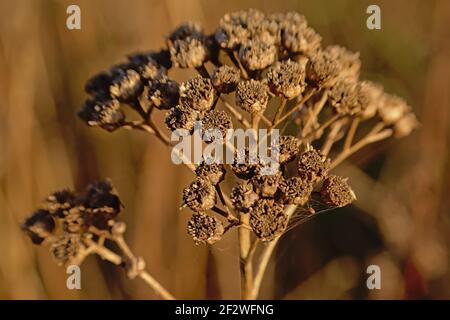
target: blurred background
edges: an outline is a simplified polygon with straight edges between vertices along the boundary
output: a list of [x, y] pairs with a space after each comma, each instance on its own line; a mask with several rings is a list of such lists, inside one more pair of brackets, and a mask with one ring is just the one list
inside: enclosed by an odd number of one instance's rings
[[[338, 0], [228, 1], [206, 0], [128, 1], [108, 0], [84, 1], [0, 0], [0, 299], [152, 299], [157, 297], [139, 280], [129, 280], [123, 271], [92, 256], [82, 265], [82, 290], [67, 291], [65, 270], [54, 263], [46, 248], [34, 246], [20, 231], [20, 222], [34, 210], [49, 193], [65, 187], [81, 189], [90, 182], [103, 177], [111, 178], [126, 206], [121, 218], [128, 224], [127, 239], [136, 254], [145, 257], [149, 271], [178, 298], [239, 298], [239, 276], [236, 231], [212, 247], [195, 246], [184, 230], [189, 213], [178, 209], [182, 188], [191, 181], [191, 173], [183, 167], [176, 167], [171, 163], [169, 151], [154, 138], [139, 132], [121, 131], [111, 133], [87, 127], [75, 115], [86, 97], [83, 91], [84, 83], [92, 74], [124, 60], [124, 55], [141, 50], [158, 49], [164, 45], [165, 36], [180, 23], [191, 19], [202, 23], [207, 32], [213, 32], [224, 13], [253, 7], [268, 12], [295, 10], [305, 15], [310, 23], [323, 37], [323, 44], [339, 44], [361, 53], [363, 78], [381, 82], [387, 90], [404, 97], [415, 110], [421, 125], [411, 136], [374, 145], [357, 154], [335, 171], [348, 175], [359, 199], [350, 207], [332, 211], [294, 228], [283, 237], [268, 270], [261, 292], [261, 298], [294, 299], [450, 299], [449, 245], [450, 241], [450, 164], [448, 160], [450, 132], [450, 2], [446, 0], [424, 1], [415, 0], [375, 1]], [[67, 30], [66, 25], [66, 7], [75, 3], [81, 7], [81, 30]], [[366, 9], [372, 3], [381, 7], [382, 30], [366, 29]], [[382, 273], [382, 290], [368, 290], [366, 268], [372, 264], [380, 265]]]

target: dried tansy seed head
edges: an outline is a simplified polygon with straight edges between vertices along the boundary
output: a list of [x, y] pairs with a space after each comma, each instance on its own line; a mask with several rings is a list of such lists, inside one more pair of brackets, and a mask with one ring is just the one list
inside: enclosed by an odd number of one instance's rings
[[158, 61], [153, 57], [157, 54], [153, 53], [144, 54], [146, 53], [135, 54], [127, 57], [133, 69], [140, 74], [142, 80], [148, 80], [156, 78], [166, 74], [167, 72], [166, 68], [158, 63]]
[[301, 24], [290, 23], [292, 24], [284, 23], [281, 32], [281, 37], [282, 45], [289, 51], [293, 53], [297, 53], [302, 54], [306, 56], [311, 56], [318, 51], [321, 45], [322, 37], [318, 34], [310, 27], [305, 26]]
[[329, 159], [323, 160], [323, 156], [318, 150], [312, 149], [304, 152], [299, 156], [298, 163], [297, 167], [299, 176], [305, 181], [313, 182], [317, 182], [323, 179], [327, 176], [330, 164]]
[[58, 265], [70, 264], [80, 251], [82, 249], [82, 245], [80, 241], [80, 236], [77, 234], [64, 233], [61, 237], [51, 244], [50, 251]]
[[87, 100], [84, 105], [78, 113], [78, 116], [90, 126], [98, 126], [106, 130], [111, 131], [115, 130], [122, 125], [125, 118], [124, 114], [120, 108], [120, 104], [118, 100], [114, 99], [107, 99], [100, 98], [93, 100]]
[[118, 196], [109, 179], [105, 179], [91, 184], [86, 188], [86, 193], [83, 199], [83, 204], [86, 208], [93, 209], [110, 209], [112, 213], [115, 217], [118, 213], [119, 214], [122, 204]]
[[213, 244], [221, 239], [224, 232], [224, 228], [222, 222], [216, 218], [203, 213], [194, 213], [188, 223], [187, 228], [187, 232], [193, 239], [196, 244]]
[[209, 181], [211, 184], [216, 185], [220, 183], [224, 179], [226, 171], [223, 165], [221, 164], [214, 163], [208, 164], [204, 161], [199, 165], [197, 166], [195, 172], [197, 176], [204, 179]]
[[209, 181], [205, 179], [201, 178], [196, 178], [189, 186], [183, 190], [183, 206], [187, 206], [193, 211], [197, 212], [201, 212], [209, 210], [215, 206], [216, 200], [216, 191], [214, 185]]
[[267, 76], [268, 84], [270, 89], [272, 93], [279, 96], [283, 96], [288, 99], [291, 99], [295, 97], [300, 95], [304, 90], [306, 85], [305, 82], [305, 68], [301, 63], [289, 60], [285, 61], [277, 62], [269, 69]]
[[111, 82], [110, 88], [110, 92], [111, 96], [122, 102], [129, 102], [134, 100], [138, 98], [144, 87], [139, 74], [135, 70], [131, 69], [124, 69], [118, 68], [114, 70]]
[[170, 130], [173, 131], [180, 129], [184, 129], [192, 132], [194, 128], [195, 122], [198, 118], [198, 112], [190, 107], [183, 105], [178, 105], [168, 111], [165, 119], [165, 123]]
[[50, 213], [59, 217], [65, 217], [65, 211], [73, 207], [76, 203], [76, 195], [71, 191], [66, 189], [66, 190], [57, 191], [47, 197], [45, 204], [46, 210], [48, 210]]
[[183, 83], [180, 87], [180, 103], [200, 112], [202, 112], [210, 110], [215, 100], [216, 93], [210, 79], [204, 78], [200, 76], [197, 76]]
[[367, 97], [367, 103], [364, 109], [361, 114], [362, 119], [369, 119], [373, 117], [377, 114], [378, 109], [382, 107], [382, 103], [383, 89], [381, 85], [374, 83], [370, 81], [362, 81], [359, 85], [359, 90], [361, 94]]
[[238, 84], [236, 92], [236, 104], [244, 110], [252, 114], [257, 114], [262, 113], [265, 109], [268, 102], [268, 98], [267, 89], [266, 85], [261, 82], [252, 79], [250, 80], [242, 81]]
[[257, 41], [251, 41], [240, 47], [239, 53], [239, 57], [244, 66], [249, 70], [262, 70], [266, 68], [272, 64], [275, 60], [277, 51], [274, 45], [267, 44]]
[[241, 78], [240, 72], [237, 68], [225, 65], [216, 68], [211, 77], [212, 83], [218, 92], [222, 93], [229, 93], [235, 90]]
[[293, 136], [280, 136], [279, 139], [279, 158], [278, 160], [280, 164], [286, 163], [292, 161], [296, 157], [299, 152], [300, 147], [301, 143], [300, 140]]
[[179, 87], [177, 82], [172, 80], [166, 76], [162, 76], [157, 78], [151, 79], [148, 83], [148, 98], [157, 108], [162, 109], [169, 109], [177, 105], [179, 100]]
[[394, 133], [396, 138], [400, 138], [409, 135], [419, 124], [419, 123], [414, 113], [409, 113], [405, 115], [394, 124]]
[[202, 121], [202, 129], [204, 133], [204, 141], [209, 142], [214, 141], [214, 136], [220, 135], [223, 140], [225, 140], [228, 130], [233, 128], [233, 124], [230, 117], [227, 112], [221, 111], [213, 110], [206, 112], [204, 116], [201, 121]]
[[258, 194], [254, 192], [253, 187], [251, 183], [240, 183], [232, 189], [230, 196], [232, 202], [235, 209], [239, 212], [248, 212], [255, 203], [259, 198]]
[[201, 26], [195, 23], [188, 23], [181, 26], [171, 34], [167, 42], [172, 61], [175, 66], [182, 68], [194, 68], [199, 67], [207, 60], [208, 52], [205, 43], [205, 38]]
[[355, 53], [350, 51], [343, 47], [334, 45], [335, 46], [329, 46], [324, 50], [329, 53], [330, 57], [338, 63], [341, 71], [340, 77], [350, 78], [356, 80], [359, 76], [360, 69], [361, 65], [361, 62], [359, 58], [359, 53]]
[[405, 100], [395, 95], [389, 94], [384, 94], [382, 101], [383, 101], [383, 105], [378, 109], [378, 114], [379, 116], [385, 124], [389, 125], [393, 124], [398, 121], [412, 109], [406, 104]]
[[311, 57], [308, 61], [306, 65], [306, 76], [307, 82], [315, 86], [320, 87], [328, 87], [334, 83], [339, 76], [341, 69], [339, 64], [332, 55], [329, 51], [323, 51], [319, 51]]
[[53, 231], [55, 227], [55, 222], [52, 216], [49, 211], [40, 209], [35, 211], [32, 215], [25, 220], [22, 225], [22, 230], [26, 232], [34, 244], [41, 244]]
[[305, 181], [299, 177], [292, 177], [281, 182], [279, 187], [280, 191], [280, 197], [282, 201], [286, 204], [305, 205], [308, 201], [310, 197], [313, 190], [313, 184], [309, 181]]
[[369, 102], [369, 96], [365, 95], [365, 91], [361, 91], [360, 84], [354, 81], [350, 80], [338, 80], [329, 91], [329, 99], [336, 112], [337, 113], [343, 115], [354, 115], [362, 113], [365, 109]]
[[265, 197], [270, 197], [274, 196], [278, 189], [279, 184], [282, 178], [282, 174], [279, 171], [272, 175], [265, 175], [257, 174], [251, 179], [254, 189], [260, 196]]
[[328, 205], [334, 207], [343, 207], [352, 203], [356, 198], [354, 191], [350, 187], [347, 182], [348, 178], [344, 178], [340, 176], [331, 175], [324, 180], [320, 193], [322, 201], [323, 201]]
[[257, 237], [261, 240], [265, 242], [271, 241], [282, 234], [286, 229], [288, 220], [284, 212], [284, 207], [271, 199], [259, 199], [252, 208], [250, 214], [250, 225]]
[[253, 148], [251, 152], [248, 147], [236, 150], [231, 168], [233, 172], [238, 178], [243, 179], [250, 179], [255, 174], [259, 164], [259, 162], [257, 154], [257, 150], [253, 150]]

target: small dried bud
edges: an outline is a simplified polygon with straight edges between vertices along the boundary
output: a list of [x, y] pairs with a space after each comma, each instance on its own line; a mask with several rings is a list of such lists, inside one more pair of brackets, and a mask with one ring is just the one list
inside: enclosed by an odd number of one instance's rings
[[409, 113], [405, 115], [399, 120], [394, 124], [394, 131], [395, 137], [399, 138], [404, 137], [410, 134], [419, 124], [419, 123], [414, 113]]
[[180, 129], [184, 129], [192, 132], [194, 128], [195, 122], [198, 118], [198, 112], [192, 108], [182, 105], [178, 105], [168, 111], [165, 119], [165, 123], [170, 130], [173, 131]]
[[270, 199], [259, 199], [256, 203], [252, 208], [250, 214], [250, 225], [258, 238], [265, 242], [272, 241], [283, 233], [287, 226], [288, 219], [284, 213], [284, 207]]
[[195, 172], [197, 176], [204, 179], [209, 181], [211, 184], [216, 185], [220, 183], [224, 179], [226, 171], [223, 165], [221, 164], [214, 163], [208, 164], [204, 161], [197, 166]]
[[39, 209], [26, 219], [22, 225], [22, 230], [26, 232], [34, 244], [41, 244], [48, 236], [48, 235], [52, 233], [55, 227], [55, 222], [52, 216], [49, 211], [45, 210]]
[[266, 68], [272, 64], [276, 59], [277, 51], [275, 45], [270, 45], [257, 41], [251, 41], [240, 47], [239, 56], [241, 61], [244, 66], [249, 70], [262, 70]]
[[78, 234], [74, 234], [64, 233], [60, 238], [53, 242], [50, 248], [50, 251], [58, 265], [71, 264], [71, 262], [77, 255], [82, 247], [80, 240], [80, 236]]
[[331, 175], [324, 180], [320, 193], [322, 201], [323, 201], [328, 205], [334, 207], [343, 207], [348, 205], [352, 203], [356, 198], [354, 191], [350, 187], [347, 182], [348, 178], [344, 178], [340, 176]]
[[244, 110], [252, 114], [258, 114], [263, 112], [268, 102], [268, 98], [267, 89], [266, 85], [260, 82], [253, 79], [248, 80], [239, 82], [236, 92], [236, 104]]
[[194, 213], [188, 223], [187, 228], [187, 232], [193, 239], [196, 244], [213, 244], [221, 239], [224, 232], [224, 228], [222, 222], [216, 218], [203, 213]]
[[136, 54], [127, 57], [133, 69], [140, 74], [142, 80], [148, 80], [157, 78], [167, 74], [166, 68], [158, 63], [153, 57], [154, 53], [145, 54], [141, 53], [140, 54]]
[[85, 104], [78, 113], [78, 116], [89, 126], [98, 126], [108, 131], [112, 131], [116, 129], [122, 125], [125, 118], [124, 114], [120, 108], [120, 104], [118, 100], [114, 99], [107, 99], [100, 98], [93, 100], [87, 100]]
[[281, 200], [286, 204], [305, 205], [308, 201], [311, 194], [313, 190], [313, 186], [311, 182], [302, 180], [300, 177], [293, 177], [288, 179], [281, 182], [279, 187], [281, 195]]
[[333, 60], [337, 61], [341, 70], [341, 74], [339, 76], [342, 78], [349, 78], [355, 80], [359, 77], [360, 68], [361, 66], [361, 62], [359, 58], [359, 53], [355, 53], [350, 51], [343, 47], [334, 45], [335, 46], [329, 46], [324, 50], [329, 52], [330, 56]]
[[211, 77], [212, 83], [218, 92], [223, 93], [230, 93], [236, 89], [237, 85], [241, 78], [240, 72], [237, 68], [228, 66], [224, 65], [215, 70]]
[[285, 24], [281, 32], [281, 38], [283, 46], [290, 52], [295, 53], [302, 54], [309, 57], [316, 53], [320, 49], [322, 38], [315, 30], [310, 27], [305, 26], [296, 24], [292, 24], [288, 25]]
[[118, 196], [109, 179], [105, 179], [91, 184], [86, 188], [86, 192], [83, 201], [84, 207], [91, 209], [101, 209], [105, 210], [109, 209], [115, 217], [119, 214], [122, 204]]
[[197, 76], [183, 83], [180, 88], [180, 100], [182, 104], [200, 112], [204, 112], [210, 110], [215, 100], [216, 93], [210, 79], [204, 78], [200, 76]]
[[65, 211], [73, 207], [76, 202], [76, 198], [75, 194], [71, 191], [66, 189], [66, 190], [59, 191], [55, 192], [47, 197], [45, 204], [46, 209], [53, 215], [57, 216], [61, 218], [66, 215]]
[[187, 23], [176, 29], [170, 36], [168, 40], [168, 46], [172, 61], [175, 66], [182, 68], [196, 68], [201, 66], [207, 59], [208, 54], [206, 45], [205, 44], [205, 37], [202, 29], [200, 25], [193, 23]]
[[166, 76], [161, 77], [152, 79], [148, 82], [148, 99], [159, 109], [169, 109], [177, 105], [179, 100], [179, 87], [177, 82], [172, 80]]
[[299, 152], [300, 147], [301, 143], [300, 140], [293, 136], [280, 136], [279, 139], [279, 158], [278, 160], [280, 164], [286, 163], [292, 161], [296, 156]]
[[411, 108], [407, 104], [403, 99], [395, 95], [389, 94], [385, 94], [382, 100], [384, 104], [378, 110], [378, 114], [379, 116], [385, 124], [389, 125], [393, 124], [401, 119], [405, 115], [409, 112]]
[[383, 89], [381, 85], [374, 83], [370, 81], [362, 81], [359, 86], [360, 94], [367, 96], [367, 103], [364, 109], [361, 114], [361, 117], [366, 120], [367, 119], [373, 118], [376, 114], [379, 108], [381, 108], [382, 104]]
[[304, 90], [306, 85], [305, 82], [305, 67], [300, 63], [290, 60], [278, 62], [273, 65], [269, 70], [267, 76], [269, 87], [272, 93], [279, 96], [283, 96], [288, 99], [291, 99], [300, 95]]
[[366, 96], [360, 91], [360, 87], [358, 83], [350, 80], [338, 80], [329, 92], [329, 99], [336, 112], [337, 113], [343, 115], [355, 115], [363, 112], [369, 101], [367, 96]]
[[110, 92], [111, 96], [122, 102], [129, 102], [137, 99], [141, 93], [144, 87], [140, 77], [139, 73], [132, 69], [125, 69], [117, 68], [113, 70], [112, 78], [110, 88]]
[[257, 174], [253, 177], [251, 181], [253, 185], [254, 189], [260, 196], [265, 197], [270, 197], [274, 196], [278, 189], [279, 183], [282, 179], [282, 175], [279, 171], [272, 175], [265, 175]]
[[196, 178], [189, 186], [183, 190], [183, 206], [187, 206], [193, 211], [197, 212], [201, 212], [206, 211], [214, 207], [216, 203], [216, 191], [214, 185], [209, 181], [205, 179], [200, 178]]
[[320, 87], [328, 87], [333, 84], [338, 77], [341, 70], [339, 64], [334, 58], [329, 51], [319, 51], [311, 57], [308, 61], [306, 65], [306, 76], [307, 82], [315, 86]]
[[[228, 130], [233, 128], [233, 124], [231, 119], [227, 112], [221, 111], [213, 110], [206, 112], [202, 120], [202, 129], [204, 133], [204, 138], [205, 142], [210, 142], [214, 140], [214, 135], [220, 133], [223, 140], [225, 140]], [[213, 132], [217, 130], [220, 132]]]
[[235, 154], [231, 168], [233, 172], [238, 178], [247, 180], [254, 176], [258, 167], [259, 163], [258, 157], [257, 155], [257, 151], [252, 149], [251, 153], [248, 147], [242, 149], [236, 150]]
[[254, 191], [251, 183], [243, 183], [233, 187], [231, 192], [230, 197], [234, 207], [238, 212], [248, 212], [250, 209], [259, 198], [259, 196]]
[[319, 181], [325, 178], [328, 174], [330, 163], [329, 159], [323, 160], [323, 157], [319, 151], [312, 149], [313, 150], [306, 151], [299, 156], [298, 163], [298, 167], [297, 167], [299, 175], [304, 181], [308, 181], [314, 183]]

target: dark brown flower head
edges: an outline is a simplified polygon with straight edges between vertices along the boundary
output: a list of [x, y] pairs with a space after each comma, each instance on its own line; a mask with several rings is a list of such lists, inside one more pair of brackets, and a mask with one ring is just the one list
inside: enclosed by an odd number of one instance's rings
[[369, 98], [365, 91], [361, 91], [361, 87], [360, 84], [352, 80], [347, 79], [343, 79], [337, 81], [329, 91], [329, 100], [331, 104], [334, 108], [337, 114], [346, 115], [354, 115], [363, 113], [365, 109], [369, 103]]
[[[233, 128], [233, 124], [231, 119], [227, 112], [222, 111], [210, 110], [212, 111], [207, 111], [202, 119], [202, 129], [204, 133], [204, 141], [209, 142], [213, 141], [215, 135], [220, 134], [223, 140], [225, 140], [228, 130]], [[218, 130], [220, 132], [215, 132]]]
[[110, 221], [116, 219], [117, 215], [117, 211], [111, 207], [100, 207], [102, 208], [87, 209], [85, 214], [82, 216], [85, 220], [85, 224], [88, 226], [93, 226], [101, 230], [109, 230], [111, 227]]
[[293, 23], [289, 24], [284, 24], [281, 33], [281, 40], [283, 45], [288, 51], [293, 53], [300, 54], [310, 57], [316, 53], [320, 49], [322, 38], [313, 28], [305, 26], [301, 24], [296, 24]]
[[299, 177], [292, 177], [281, 182], [279, 187], [280, 191], [280, 197], [284, 204], [288, 204], [301, 205], [299, 206], [305, 205], [308, 201], [310, 197], [313, 190], [313, 185], [310, 181], [305, 181]]
[[211, 184], [216, 185], [220, 183], [224, 179], [226, 171], [223, 165], [221, 164], [214, 163], [208, 164], [204, 161], [203, 162], [199, 164], [196, 168], [195, 172], [197, 176], [204, 179], [209, 181]]
[[282, 175], [280, 171], [278, 171], [274, 174], [270, 175], [264, 175], [257, 173], [251, 180], [254, 190], [262, 197], [273, 197], [278, 189], [279, 184], [282, 178]]
[[289, 60], [285, 61], [277, 62], [270, 68], [267, 75], [268, 83], [270, 89], [272, 93], [279, 96], [283, 96], [288, 99], [291, 99], [300, 95], [304, 90], [306, 85], [305, 82], [305, 67], [301, 63]]
[[112, 73], [111, 84], [109, 90], [111, 96], [122, 102], [130, 102], [136, 100], [142, 92], [144, 86], [141, 80], [139, 73], [132, 69], [115, 68]]
[[76, 205], [76, 195], [71, 191], [67, 189], [55, 192], [48, 196], [45, 203], [45, 208], [53, 215], [57, 216], [61, 218], [66, 215], [65, 211], [71, 208]]
[[241, 78], [240, 72], [237, 68], [225, 65], [216, 68], [211, 77], [212, 83], [218, 92], [223, 93], [228, 93], [233, 92], [236, 88]]
[[107, 72], [101, 72], [97, 74], [96, 74], [89, 79], [87, 81], [85, 85], [85, 90], [86, 92], [94, 97], [107, 97], [110, 95], [109, 88], [111, 84], [111, 75]]
[[215, 100], [216, 94], [215, 90], [212, 84], [210, 79], [204, 78], [200, 76], [197, 76], [183, 83], [180, 88], [180, 98], [181, 104], [191, 108], [200, 112], [204, 112], [210, 110]]
[[187, 228], [187, 232], [193, 239], [196, 244], [213, 244], [221, 239], [224, 232], [224, 228], [222, 222], [216, 218], [203, 213], [194, 213], [188, 223]]
[[110, 99], [98, 98], [93, 100], [89, 99], [80, 110], [78, 113], [79, 118], [83, 120], [89, 126], [98, 126], [108, 131], [112, 131], [120, 127], [123, 123], [125, 116], [122, 110], [121, 110], [119, 101], [115, 99]]
[[240, 45], [247, 42], [249, 39], [258, 37], [257, 36], [258, 25], [262, 24], [265, 18], [264, 14], [260, 11], [253, 9], [248, 9], [250, 10], [234, 12], [229, 14], [225, 14], [220, 20], [219, 27], [215, 34], [215, 38], [222, 48], [235, 49]]
[[82, 233], [85, 229], [87, 227], [86, 220], [86, 213], [83, 206], [77, 206], [69, 209], [66, 214], [62, 221], [63, 229], [65, 232], [72, 233]]
[[362, 111], [361, 116], [364, 119], [369, 119], [373, 117], [377, 114], [378, 109], [381, 108], [383, 99], [382, 100], [383, 94], [383, 87], [380, 85], [370, 81], [362, 81], [359, 85], [360, 94], [361, 94], [367, 97], [367, 103], [364, 110]]
[[203, 33], [203, 30], [199, 24], [189, 22], [177, 28], [169, 37], [167, 42], [172, 61], [175, 66], [182, 68], [194, 68], [199, 67], [207, 60], [208, 52], [205, 43], [205, 37]]
[[236, 150], [231, 168], [233, 172], [238, 178], [243, 179], [249, 179], [254, 176], [258, 167], [259, 167], [259, 162], [257, 154], [257, 150], [252, 150], [251, 153], [249, 147], [244, 147], [246, 148]]
[[396, 138], [400, 138], [409, 135], [414, 129], [418, 127], [419, 123], [414, 113], [410, 112], [405, 115], [396, 122], [395, 121], [394, 128], [394, 133]]
[[165, 119], [165, 123], [170, 130], [174, 131], [178, 129], [184, 129], [192, 132], [194, 128], [195, 122], [199, 116], [197, 111], [187, 106], [183, 105], [178, 105], [168, 111]]
[[198, 177], [187, 187], [183, 191], [183, 206], [187, 206], [193, 211], [197, 212], [201, 212], [209, 210], [215, 206], [216, 200], [216, 191], [214, 185], [208, 180]]
[[251, 70], [262, 70], [266, 68], [272, 64], [276, 60], [276, 56], [277, 52], [275, 45], [269, 44], [264, 43], [259, 41], [249, 41], [244, 45], [240, 47], [239, 53], [239, 57], [242, 63], [246, 69]]
[[334, 207], [343, 207], [348, 205], [352, 203], [356, 198], [354, 191], [350, 187], [347, 182], [348, 178], [344, 178], [340, 176], [331, 175], [324, 180], [320, 193], [322, 201], [323, 201], [328, 205]]
[[49, 211], [41, 209], [36, 211], [23, 222], [22, 226], [22, 230], [26, 232], [34, 244], [41, 244], [53, 231], [55, 227], [55, 221]]
[[154, 57], [155, 53], [141, 53], [128, 56], [128, 59], [133, 69], [140, 74], [142, 80], [148, 80], [158, 78], [162, 76], [167, 74], [167, 69], [157, 61]]
[[232, 202], [235, 209], [239, 212], [248, 212], [255, 203], [259, 198], [258, 194], [254, 192], [253, 187], [251, 183], [240, 183], [232, 189], [230, 196]]
[[113, 187], [110, 180], [106, 179], [90, 184], [86, 189], [85, 195], [82, 198], [83, 204], [86, 208], [95, 210], [98, 209], [100, 210], [98, 211], [105, 210], [111, 211], [111, 213], [114, 217], [118, 215], [120, 211], [122, 204]]
[[271, 241], [282, 234], [286, 229], [288, 220], [284, 213], [284, 209], [283, 205], [277, 203], [271, 199], [259, 199], [252, 208], [250, 212], [250, 225], [257, 237], [261, 240], [265, 242]]
[[382, 101], [382, 106], [378, 110], [378, 114], [379, 116], [385, 124], [389, 125], [393, 124], [398, 121], [402, 118], [408, 113], [409, 113], [411, 109], [409, 105], [405, 101], [405, 100], [395, 95], [385, 93], [383, 96]]
[[301, 143], [300, 140], [293, 136], [280, 136], [279, 139], [279, 158], [278, 160], [280, 164], [286, 163], [292, 161], [296, 157], [299, 152], [300, 147]]
[[312, 149], [313, 150], [306, 151], [300, 154], [297, 167], [299, 175], [304, 181], [308, 181], [314, 183], [319, 181], [325, 178], [328, 174], [330, 163], [329, 159], [323, 160], [323, 156], [318, 150]]
[[248, 80], [239, 82], [236, 92], [236, 104], [244, 110], [252, 114], [257, 114], [262, 113], [265, 109], [268, 102], [267, 86], [261, 82], [253, 79]]
[[162, 77], [151, 79], [148, 83], [148, 99], [159, 109], [169, 109], [177, 105], [179, 101], [179, 87], [177, 82], [172, 80], [166, 76], [160, 76]]
[[51, 244], [50, 251], [58, 265], [66, 265], [70, 264], [76, 257], [82, 248], [82, 244], [81, 243], [79, 234], [64, 233], [61, 237]]

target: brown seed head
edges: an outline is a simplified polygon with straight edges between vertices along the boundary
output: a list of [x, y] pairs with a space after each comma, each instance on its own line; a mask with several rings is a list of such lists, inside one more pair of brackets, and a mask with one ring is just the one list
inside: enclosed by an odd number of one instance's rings
[[325, 178], [328, 174], [330, 163], [329, 159], [323, 160], [323, 156], [318, 150], [312, 149], [304, 152], [299, 156], [297, 169], [300, 177], [305, 181], [308, 181], [314, 183], [319, 181]]
[[188, 187], [183, 190], [183, 206], [189, 207], [193, 211], [197, 212], [201, 212], [209, 210], [215, 206], [216, 202], [216, 191], [214, 185], [209, 181], [203, 178], [197, 177]]
[[245, 67], [249, 70], [262, 70], [266, 68], [272, 64], [276, 59], [277, 50], [275, 46], [276, 45], [268, 44], [258, 41], [250, 41], [241, 47], [239, 51], [239, 55], [240, 59]]
[[[233, 124], [231, 119], [227, 112], [222, 111], [212, 110], [211, 111], [207, 111], [202, 119], [202, 129], [204, 133], [204, 138], [205, 142], [210, 142], [214, 140], [214, 136], [219, 133], [224, 141], [225, 140], [228, 130], [233, 128]], [[208, 136], [212, 134], [212, 137]]]
[[272, 93], [279, 96], [283, 96], [288, 99], [291, 99], [295, 97], [300, 95], [304, 90], [306, 85], [305, 82], [305, 67], [301, 63], [289, 60], [285, 61], [277, 62], [269, 69], [267, 76], [269, 87]]
[[108, 131], [112, 131], [120, 127], [123, 123], [125, 116], [120, 107], [119, 101], [115, 99], [110, 99], [98, 98], [91, 100], [92, 99], [87, 100], [83, 107], [82, 107], [78, 113], [79, 118], [83, 120], [89, 126], [98, 126]]
[[239, 82], [236, 92], [236, 104], [244, 110], [252, 114], [262, 113], [266, 107], [268, 100], [267, 88], [265, 84], [253, 79], [248, 80]]
[[179, 87], [177, 82], [172, 80], [168, 77], [164, 75], [160, 77], [149, 80], [148, 85], [148, 99], [159, 109], [169, 109], [177, 105], [179, 100]]
[[292, 177], [281, 182], [279, 187], [281, 196], [281, 200], [286, 204], [292, 204], [301, 206], [306, 204], [310, 197], [313, 190], [313, 185], [311, 182], [302, 180], [300, 177]]
[[168, 111], [165, 119], [165, 123], [170, 130], [174, 131], [178, 129], [184, 129], [192, 132], [194, 128], [195, 122], [198, 118], [198, 112], [191, 108], [184, 105], [178, 105]]
[[215, 90], [212, 84], [210, 79], [204, 78], [200, 76], [197, 76], [183, 83], [180, 87], [180, 102], [184, 105], [200, 112], [204, 112], [210, 110], [214, 102], [216, 94]]
[[259, 198], [258, 194], [254, 192], [253, 188], [251, 183], [239, 183], [237, 186], [233, 187], [230, 196], [232, 202], [235, 209], [239, 212], [248, 212], [250, 209]]
[[211, 184], [216, 185], [220, 183], [224, 179], [226, 171], [223, 165], [221, 164], [214, 163], [208, 164], [204, 161], [203, 162], [199, 164], [196, 168], [195, 172], [197, 176], [204, 179], [209, 181]]
[[216, 68], [211, 78], [213, 84], [217, 91], [221, 93], [228, 93], [232, 92], [236, 89], [237, 85], [241, 78], [240, 72], [237, 68], [228, 66], [224, 64], [222, 67]]
[[323, 201], [328, 205], [334, 207], [343, 207], [348, 205], [352, 203], [356, 198], [354, 191], [350, 187], [347, 182], [348, 178], [344, 178], [340, 176], [331, 175], [324, 180], [320, 193], [322, 201]]
[[280, 204], [271, 199], [259, 199], [251, 209], [250, 214], [250, 225], [258, 238], [264, 242], [272, 241], [283, 233], [286, 228], [288, 220], [284, 212], [284, 207]]
[[194, 213], [188, 223], [187, 228], [187, 232], [193, 239], [196, 244], [213, 244], [221, 239], [224, 232], [224, 228], [222, 222], [216, 218], [203, 213]]

